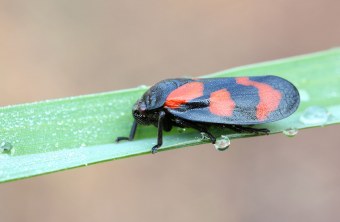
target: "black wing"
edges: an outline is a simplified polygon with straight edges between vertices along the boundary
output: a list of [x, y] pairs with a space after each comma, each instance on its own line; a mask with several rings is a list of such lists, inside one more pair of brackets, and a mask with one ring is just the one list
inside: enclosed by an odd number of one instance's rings
[[[188, 101], [183, 100], [183, 86], [175, 90], [181, 90], [181, 93], [172, 92], [174, 96], [168, 96], [165, 105], [165, 109], [171, 114], [176, 117], [186, 120], [198, 122], [209, 123], [243, 125], [250, 125], [270, 122], [279, 120], [288, 117], [298, 108], [300, 100], [298, 91], [294, 85], [285, 79], [275, 76], [257, 76], [253, 77], [220, 78], [198, 79], [193, 81], [203, 84], [202, 92], [199, 96]], [[190, 95], [190, 86], [186, 90]], [[176, 104], [174, 107], [170, 104]]]

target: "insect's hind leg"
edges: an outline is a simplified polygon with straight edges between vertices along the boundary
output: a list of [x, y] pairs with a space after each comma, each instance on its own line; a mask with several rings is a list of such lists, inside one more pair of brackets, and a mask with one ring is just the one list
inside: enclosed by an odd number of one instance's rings
[[260, 128], [260, 129], [249, 127], [244, 126], [240, 125], [223, 125], [223, 127], [228, 128], [236, 132], [243, 133], [253, 133], [257, 135], [268, 135], [270, 131], [271, 130], [269, 130], [265, 128]]
[[201, 126], [198, 124], [188, 121], [187, 121], [180, 119], [176, 119], [175, 122], [178, 125], [184, 127], [189, 127], [197, 130], [202, 133], [205, 133], [209, 138], [213, 145], [214, 144], [216, 143], [216, 137], [209, 132], [205, 127]]

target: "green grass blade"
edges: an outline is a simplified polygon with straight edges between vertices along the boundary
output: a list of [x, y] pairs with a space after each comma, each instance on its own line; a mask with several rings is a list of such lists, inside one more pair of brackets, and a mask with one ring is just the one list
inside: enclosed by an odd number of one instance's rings
[[[1, 122], [0, 135], [0, 143], [7, 143], [2, 147], [13, 145], [11, 151], [0, 153], [0, 182], [9, 181], [86, 165], [109, 160], [150, 153], [150, 148], [156, 143], [156, 127], [139, 127], [135, 141], [116, 144], [112, 142], [118, 136], [128, 135], [132, 123], [131, 108], [133, 104], [147, 88], [141, 87], [134, 89], [82, 96], [0, 108], [0, 118]], [[285, 59], [236, 68], [209, 75], [211, 77], [251, 76], [268, 74], [280, 76], [289, 80], [296, 85], [300, 92], [302, 101], [298, 111], [287, 119], [264, 125], [274, 133], [281, 132], [288, 128], [305, 128], [340, 123], [340, 48], [326, 51]], [[191, 130], [181, 133], [175, 129], [169, 133], [165, 132], [163, 150], [199, 144], [204, 142], [198, 132]], [[215, 129], [214, 134], [225, 134], [234, 139], [253, 135], [237, 134], [219, 129]], [[306, 109], [314, 106], [309, 123], [300, 121]]]

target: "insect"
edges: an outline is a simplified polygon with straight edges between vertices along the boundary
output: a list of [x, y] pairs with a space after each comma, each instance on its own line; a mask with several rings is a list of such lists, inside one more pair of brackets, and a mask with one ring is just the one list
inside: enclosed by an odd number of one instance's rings
[[260, 134], [268, 134], [269, 130], [264, 128], [260, 129], [251, 127], [254, 125], [276, 121], [288, 117], [298, 108], [300, 101], [299, 92], [293, 84], [286, 80], [280, 77], [271, 75], [265, 76], [216, 78], [190, 79], [186, 78], [170, 79], [164, 80], [151, 87], [135, 104], [132, 109], [134, 120], [129, 137], [118, 137], [115, 141], [128, 140], [133, 140], [137, 129], [137, 125], [155, 125], [158, 129], [158, 136], [157, 143], [151, 150], [153, 154], [160, 148], [163, 142], [163, 131], [169, 131], [175, 126], [184, 128], [188, 127], [193, 128], [207, 135], [213, 144], [216, 142], [216, 138], [208, 131], [209, 127], [219, 125], [237, 132], [244, 132]]

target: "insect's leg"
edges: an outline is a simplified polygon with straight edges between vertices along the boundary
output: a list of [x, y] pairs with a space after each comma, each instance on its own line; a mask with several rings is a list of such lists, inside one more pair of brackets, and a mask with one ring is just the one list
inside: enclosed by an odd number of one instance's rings
[[175, 122], [179, 125], [188, 127], [193, 128], [197, 130], [202, 133], [205, 133], [209, 138], [213, 145], [216, 141], [216, 137], [209, 132], [206, 128], [192, 122], [186, 121], [180, 119], [176, 119]]
[[239, 125], [225, 125], [225, 127], [231, 129], [236, 132], [242, 132], [251, 133], [255, 133], [257, 135], [268, 135], [270, 131], [271, 130], [269, 130], [265, 128], [257, 129], [258, 128], [247, 127]]
[[153, 146], [151, 150], [153, 155], [154, 154], [158, 151], [159, 146], [160, 148], [163, 142], [163, 121], [165, 116], [165, 112], [163, 111], [162, 110], [159, 114], [158, 121], [158, 127], [157, 125], [158, 131], [157, 143], [154, 147]]
[[129, 140], [129, 141], [133, 140], [136, 132], [137, 127], [137, 123], [135, 119], [132, 126], [132, 127], [130, 131], [130, 133], [129, 137], [117, 137], [116, 142], [118, 142], [122, 140]]

